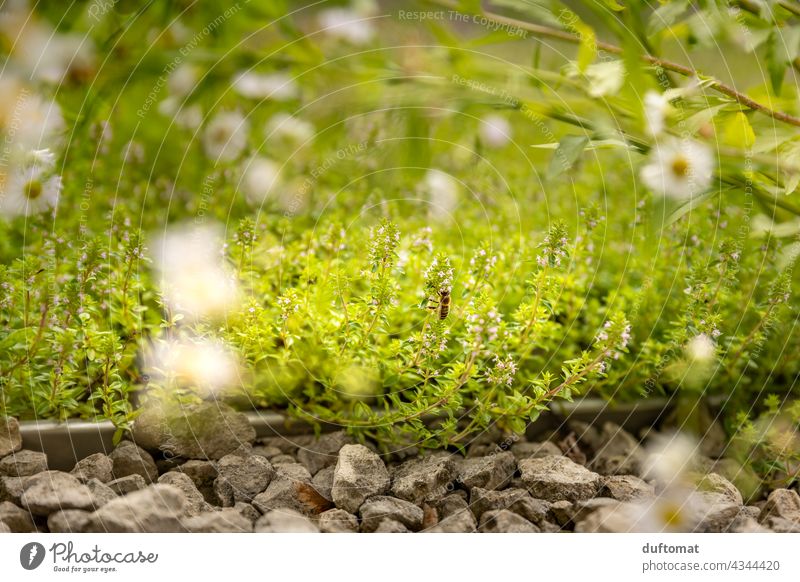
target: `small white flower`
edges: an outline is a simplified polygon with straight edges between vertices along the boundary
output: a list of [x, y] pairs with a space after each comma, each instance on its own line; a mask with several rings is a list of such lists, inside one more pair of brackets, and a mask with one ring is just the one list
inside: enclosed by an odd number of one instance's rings
[[714, 359], [716, 352], [716, 347], [715, 343], [708, 335], [701, 333], [691, 339], [686, 346], [687, 355], [695, 362], [700, 363], [708, 363]]
[[242, 71], [233, 79], [233, 87], [235, 91], [244, 97], [251, 99], [271, 99], [277, 101], [287, 101], [298, 98], [299, 88], [293, 78], [283, 73], [261, 74], [250, 71]]
[[184, 97], [190, 94], [196, 87], [198, 79], [198, 68], [189, 64], [182, 64], [172, 71], [167, 80], [167, 87], [172, 95], [180, 97]]
[[28, 216], [40, 213], [53, 208], [57, 205], [62, 187], [62, 180], [60, 175], [49, 175], [44, 167], [38, 163], [25, 167], [15, 168], [5, 182], [0, 184], [0, 214], [10, 218], [21, 215]]
[[266, 127], [266, 133], [268, 138], [285, 138], [293, 142], [302, 143], [309, 141], [315, 136], [315, 129], [313, 125], [308, 122], [286, 113], [278, 113], [271, 118]]
[[43, 98], [39, 95], [23, 91], [19, 93], [14, 103], [7, 106], [10, 110], [10, 118], [7, 122], [11, 130], [7, 130], [6, 139], [20, 148], [33, 150], [54, 146], [61, 138], [66, 126], [59, 106], [55, 101]]
[[480, 129], [480, 136], [483, 143], [489, 147], [496, 148], [501, 148], [508, 144], [512, 138], [512, 129], [511, 125], [507, 119], [499, 115], [488, 115], [482, 119]]
[[667, 139], [654, 144], [648, 163], [641, 169], [640, 176], [646, 186], [656, 193], [679, 200], [685, 200], [702, 193], [711, 185], [714, 162], [710, 149], [703, 144], [690, 140]]
[[239, 377], [239, 367], [237, 359], [233, 352], [218, 341], [181, 339], [182, 340], [159, 341], [145, 356], [145, 369], [151, 377], [168, 381], [180, 387], [208, 389], [212, 392], [236, 385]]
[[231, 161], [239, 157], [247, 144], [247, 136], [249, 128], [249, 123], [239, 111], [226, 111], [218, 114], [211, 120], [205, 129], [203, 137], [203, 144], [206, 155], [211, 159], [223, 161]]
[[325, 33], [357, 45], [367, 44], [374, 37], [375, 31], [368, 15], [362, 13], [356, 10], [345, 8], [333, 8], [319, 12], [318, 23]]
[[250, 204], [257, 206], [261, 205], [267, 200], [278, 185], [280, 180], [280, 167], [278, 163], [263, 157], [257, 157], [249, 160], [244, 164], [241, 181], [241, 189]]
[[644, 112], [648, 130], [654, 136], [661, 134], [665, 126], [665, 119], [671, 108], [669, 101], [665, 96], [654, 91], [649, 91], [645, 94], [644, 101]]

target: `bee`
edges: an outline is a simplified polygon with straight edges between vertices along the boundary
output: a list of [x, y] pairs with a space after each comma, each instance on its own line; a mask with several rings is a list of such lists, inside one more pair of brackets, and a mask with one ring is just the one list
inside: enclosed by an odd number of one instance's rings
[[428, 309], [437, 313], [439, 320], [444, 320], [448, 316], [451, 304], [451, 294], [449, 290], [445, 289], [439, 291], [437, 300], [429, 300], [428, 305]]

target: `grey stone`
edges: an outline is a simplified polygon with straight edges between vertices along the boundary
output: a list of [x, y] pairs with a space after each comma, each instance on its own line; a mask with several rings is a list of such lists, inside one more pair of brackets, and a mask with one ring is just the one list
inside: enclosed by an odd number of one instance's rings
[[523, 481], [533, 497], [553, 502], [562, 500], [577, 501], [594, 497], [597, 493], [601, 484], [601, 477], [597, 474], [563, 456], [550, 456], [538, 458], [526, 459], [519, 462], [519, 467]]
[[276, 476], [286, 478], [294, 481], [311, 482], [312, 478], [311, 473], [302, 464], [296, 463], [287, 463], [274, 468]]
[[41, 452], [28, 450], [20, 450], [3, 458], [0, 462], [0, 475], [16, 477], [22, 477], [31, 476], [44, 471], [48, 470], [47, 458], [46, 454]]
[[47, 524], [48, 528], [51, 533], [82, 533], [88, 522], [90, 513], [86, 511], [74, 509], [75, 510], [65, 510], [56, 512], [50, 515], [47, 520]]
[[758, 521], [750, 517], [745, 516], [741, 516], [732, 522], [727, 531], [729, 533], [771, 533], [770, 529], [758, 523]]
[[191, 517], [201, 513], [213, 511], [211, 505], [207, 503], [202, 495], [188, 476], [179, 472], [167, 472], [158, 479], [158, 483], [174, 486], [184, 494], [185, 502], [185, 514]]
[[283, 508], [269, 511], [259, 518], [255, 524], [255, 532], [260, 533], [317, 533], [320, 531], [313, 522], [303, 515], [290, 509]]
[[638, 440], [619, 426], [607, 421], [603, 426], [599, 436], [603, 444], [597, 451], [590, 465], [591, 469], [605, 475], [630, 474], [640, 476], [642, 472], [646, 458], [645, 452], [639, 444]]
[[23, 491], [23, 484], [26, 477], [8, 477], [4, 476], [0, 478], [0, 502], [5, 501], [9, 501], [18, 505]]
[[113, 479], [113, 462], [110, 457], [102, 453], [95, 453], [77, 462], [71, 473], [80, 480], [84, 482], [95, 479], [103, 483], [107, 483]]
[[341, 509], [335, 508], [321, 513], [318, 518], [318, 526], [321, 532], [326, 533], [352, 533], [358, 531], [358, 520], [356, 516]]
[[740, 506], [743, 506], [743, 497], [735, 485], [720, 475], [715, 473], [709, 473], [701, 478], [697, 485], [697, 490], [705, 495], [715, 503], [728, 503]]
[[0, 458], [5, 457], [10, 454], [20, 450], [22, 446], [22, 440], [18, 420], [13, 417], [4, 417], [0, 416]]
[[181, 523], [186, 531], [193, 533], [241, 533], [253, 531], [253, 523], [234, 508], [230, 508], [219, 511], [207, 512], [183, 519]]
[[148, 483], [155, 481], [158, 477], [158, 471], [152, 456], [140, 447], [129, 441], [123, 441], [111, 452], [110, 457], [113, 463], [113, 478], [118, 479], [132, 475], [140, 475]]
[[[575, 531], [581, 533], [619, 533], [638, 532], [637, 524], [640, 511], [635, 505], [623, 502], [619, 502], [614, 506], [609, 506], [601, 508], [593, 512], [585, 519], [578, 522], [575, 526]], [[649, 533], [664, 533], [659, 531]]]
[[86, 486], [91, 492], [95, 499], [95, 507], [99, 508], [101, 507], [110, 501], [117, 498], [118, 494], [105, 484], [95, 479], [93, 479], [86, 482]]
[[699, 523], [694, 527], [693, 531], [697, 533], [721, 533], [728, 532], [737, 521], [745, 517], [744, 510], [742, 506], [734, 504], [726, 505], [712, 505], [699, 512]]
[[0, 502], [0, 523], [5, 523], [13, 533], [29, 533], [37, 531], [30, 512], [23, 509], [10, 502]]
[[295, 455], [300, 446], [304, 446], [313, 441], [315, 438], [304, 435], [299, 436], [281, 436], [261, 438], [256, 444], [257, 446], [270, 448], [271, 447], [277, 448], [282, 454]]
[[600, 489], [599, 495], [609, 497], [621, 501], [630, 501], [650, 498], [655, 495], [654, 486], [633, 475], [613, 475], [605, 478]]
[[202, 460], [189, 460], [172, 470], [188, 475], [187, 476], [191, 479], [206, 501], [210, 503], [216, 503], [217, 499], [214, 490], [214, 483], [219, 473], [214, 462]]
[[223, 457], [218, 463], [217, 468], [218, 472], [217, 483], [215, 483], [215, 491], [229, 486], [234, 502], [251, 502], [254, 497], [265, 490], [276, 473], [269, 461], [258, 455], [243, 456], [232, 454]]
[[413, 503], [392, 497], [384, 496], [376, 496], [363, 503], [359, 511], [362, 522], [362, 531], [375, 531], [384, 519], [391, 519], [399, 522], [415, 532], [421, 528], [423, 519], [423, 510]]
[[123, 496], [133, 492], [141, 490], [147, 487], [147, 481], [140, 475], [138, 473], [110, 481], [106, 484], [117, 496]]
[[576, 523], [588, 518], [591, 514], [600, 509], [608, 507], [616, 507], [620, 502], [614, 499], [607, 497], [599, 497], [586, 500], [578, 501], [566, 512], [569, 516], [571, 521]]
[[767, 517], [763, 523], [763, 524], [767, 526], [771, 531], [779, 533], [800, 533], [800, 522], [784, 518], [773, 516]]
[[165, 533], [182, 531], [180, 519], [184, 515], [185, 501], [184, 493], [172, 485], [154, 484], [146, 488], [112, 500], [90, 515], [86, 528], [86, 532], [133, 533], [151, 533], [156, 532]]
[[317, 472], [312, 479], [312, 483], [314, 487], [320, 494], [323, 497], [329, 501], [333, 502], [333, 497], [332, 492], [335, 466], [329, 466]]
[[5, 522], [1, 521], [0, 522], [0, 534], [12, 533], [10, 528]]
[[481, 516], [479, 530], [484, 533], [537, 533], [542, 531], [532, 523], [520, 516], [508, 510], [493, 510], [486, 512]]
[[274, 465], [294, 464], [297, 463], [297, 459], [290, 455], [284, 454], [280, 454], [271, 458], [270, 462]]
[[96, 505], [96, 500], [90, 489], [76, 478], [70, 474], [58, 471], [47, 471], [28, 478], [24, 484], [24, 489], [21, 499], [21, 505], [35, 515], [46, 515], [61, 510], [71, 509], [92, 510]]
[[521, 441], [511, 446], [511, 451], [517, 460], [547, 456], [557, 456], [562, 454], [561, 449], [554, 443], [550, 441], [536, 442]]
[[401, 499], [414, 503], [418, 505], [425, 501], [436, 501], [449, 493], [449, 487], [457, 475], [457, 465], [449, 455], [439, 455], [412, 459], [405, 462], [393, 470], [391, 489], [392, 494]]
[[379, 456], [362, 445], [345, 445], [341, 448], [338, 461], [335, 468], [331, 493], [335, 504], [340, 508], [352, 513], [356, 513], [363, 502], [369, 497], [385, 493], [389, 486], [390, 480], [389, 474], [384, 463]]
[[293, 480], [278, 474], [270, 483], [266, 490], [256, 496], [251, 504], [262, 513], [265, 514], [273, 510], [284, 509], [290, 509], [305, 515], [316, 515], [331, 508], [330, 502], [320, 495], [308, 481]]
[[135, 442], [146, 449], [163, 451], [173, 456], [189, 459], [219, 459], [233, 452], [243, 444], [252, 443], [255, 439], [255, 430], [250, 424], [246, 416], [219, 402], [205, 402], [200, 404], [184, 405], [170, 410], [156, 404], [146, 405], [134, 423], [132, 433]]
[[409, 529], [402, 523], [393, 519], [388, 518], [381, 520], [374, 532], [375, 533], [411, 533]]
[[449, 495], [438, 502], [437, 507], [439, 513], [441, 517], [437, 524], [424, 530], [429, 533], [470, 533], [475, 531], [477, 527], [477, 521], [466, 502], [463, 498], [457, 495]]
[[759, 516], [759, 520], [762, 524], [769, 518], [774, 517], [781, 518], [800, 523], [800, 496], [795, 491], [787, 489], [776, 489], [770, 493], [763, 507]]
[[306, 445], [299, 448], [297, 454], [297, 458], [308, 470], [313, 475], [323, 468], [337, 463], [337, 455], [340, 449], [352, 440], [340, 431], [331, 433], [325, 434]]
[[274, 457], [285, 454], [280, 448], [273, 446], [267, 446], [259, 445], [253, 447], [253, 454], [261, 456], [269, 460]]
[[514, 455], [507, 451], [488, 456], [466, 459], [460, 463], [458, 470], [458, 481], [470, 490], [474, 487], [479, 487], [485, 489], [499, 489], [507, 485], [512, 478], [516, 469], [516, 461]]
[[571, 521], [573, 513], [573, 503], [566, 500], [561, 500], [551, 504], [548, 511], [548, 517], [553, 521], [561, 526], [566, 526]]
[[549, 504], [541, 500], [532, 498], [525, 490], [514, 488], [498, 491], [485, 490], [477, 487], [472, 490], [470, 501], [470, 508], [478, 520], [487, 511], [494, 511], [504, 509], [508, 509], [521, 515], [526, 519], [537, 522], [543, 520], [548, 514]]

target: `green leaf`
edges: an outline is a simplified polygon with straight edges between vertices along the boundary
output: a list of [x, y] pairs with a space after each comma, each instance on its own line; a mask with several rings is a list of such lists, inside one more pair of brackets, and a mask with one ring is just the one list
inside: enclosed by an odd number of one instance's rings
[[589, 142], [589, 138], [585, 136], [567, 135], [561, 139], [548, 167], [547, 174], [548, 179], [553, 179], [572, 169]]
[[746, 115], [741, 111], [734, 114], [724, 125], [723, 139], [723, 143], [735, 147], [751, 148], [755, 142], [755, 134], [750, 124]]
[[798, 45], [800, 45], [800, 28], [796, 27], [785, 28], [773, 30], [770, 34], [767, 40], [765, 57], [768, 70], [773, 91], [776, 95], [780, 94], [786, 70], [792, 61], [798, 53]]
[[652, 36], [673, 25], [686, 10], [687, 1], [681, 0], [675, 0], [661, 6], [650, 15], [647, 26], [647, 35]]

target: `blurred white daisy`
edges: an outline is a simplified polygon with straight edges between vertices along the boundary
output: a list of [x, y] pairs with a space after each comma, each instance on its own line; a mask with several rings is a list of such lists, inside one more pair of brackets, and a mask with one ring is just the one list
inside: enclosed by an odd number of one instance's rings
[[59, 105], [55, 101], [43, 98], [39, 95], [22, 90], [18, 95], [8, 115], [6, 140], [16, 144], [19, 148], [28, 149], [38, 149], [55, 146], [60, 140], [66, 127]]
[[714, 167], [714, 161], [711, 149], [698, 141], [671, 139], [658, 141], [653, 145], [648, 162], [640, 171], [640, 176], [645, 185], [657, 194], [680, 200], [688, 199], [706, 191], [711, 184]]
[[236, 385], [239, 378], [239, 366], [237, 358], [231, 350], [219, 341], [182, 339], [180, 340], [161, 340], [156, 342], [144, 356], [146, 373], [155, 380], [179, 387], [206, 390], [213, 392]]
[[234, 90], [244, 97], [252, 99], [271, 99], [277, 101], [288, 101], [297, 98], [299, 94], [299, 88], [293, 78], [283, 73], [261, 74], [250, 71], [241, 71], [234, 79], [232, 85]]
[[190, 64], [182, 64], [174, 69], [169, 76], [167, 80], [167, 86], [171, 95], [184, 97], [190, 94], [196, 87], [199, 75], [198, 67]]
[[261, 206], [270, 197], [279, 183], [280, 167], [276, 162], [263, 157], [256, 157], [245, 162], [242, 173], [241, 184], [241, 189], [250, 204], [257, 206]]
[[449, 218], [459, 201], [459, 189], [457, 181], [445, 172], [437, 169], [431, 169], [426, 174], [422, 187], [423, 191], [429, 202], [429, 215], [432, 219], [439, 220], [443, 220]]
[[318, 23], [326, 34], [345, 40], [356, 45], [361, 45], [370, 42], [376, 33], [370, 18], [365, 12], [348, 8], [331, 8], [320, 12], [318, 16]]
[[247, 145], [249, 126], [248, 120], [238, 111], [225, 111], [216, 115], [206, 126], [203, 136], [203, 145], [206, 155], [211, 159], [222, 161], [232, 161], [239, 157]]
[[225, 269], [222, 254], [222, 239], [219, 228], [211, 226], [197, 227], [176, 226], [172, 228], [165, 234], [155, 240], [153, 245], [155, 265], [160, 275], [161, 289], [166, 302], [172, 310], [194, 318], [222, 316], [237, 306], [239, 298], [238, 288], [235, 280]]
[[695, 336], [687, 343], [686, 350], [688, 356], [693, 362], [700, 363], [709, 363], [714, 359], [716, 352], [716, 344], [707, 334], [702, 333]]
[[481, 141], [489, 147], [496, 148], [501, 148], [508, 144], [512, 138], [512, 130], [511, 125], [505, 117], [493, 114], [494, 115], [488, 115], [481, 120], [480, 131]]
[[41, 213], [51, 209], [57, 205], [62, 187], [62, 176], [50, 174], [42, 164], [34, 164], [15, 168], [0, 186], [0, 214], [10, 218], [21, 215], [28, 216]]
[[268, 138], [285, 138], [293, 142], [302, 143], [309, 141], [315, 136], [315, 128], [311, 123], [286, 113], [278, 113], [271, 118], [266, 127], [266, 133]]
[[644, 113], [648, 131], [655, 136], [663, 132], [665, 125], [665, 120], [671, 108], [669, 101], [665, 96], [654, 91], [649, 91], [645, 94], [644, 101]]

